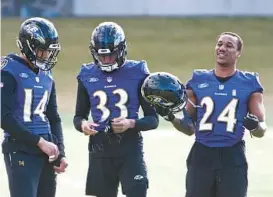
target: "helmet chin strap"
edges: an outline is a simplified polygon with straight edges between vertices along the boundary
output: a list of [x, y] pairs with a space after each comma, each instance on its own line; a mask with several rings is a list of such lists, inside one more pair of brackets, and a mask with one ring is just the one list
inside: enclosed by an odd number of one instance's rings
[[46, 64], [44, 63], [38, 62], [40, 61], [35, 61], [34, 64], [35, 62], [35, 66], [42, 70], [45, 70], [46, 68]]
[[111, 72], [119, 68], [117, 61], [115, 64], [106, 65], [102, 65], [102, 63], [100, 67], [102, 71], [107, 72]]

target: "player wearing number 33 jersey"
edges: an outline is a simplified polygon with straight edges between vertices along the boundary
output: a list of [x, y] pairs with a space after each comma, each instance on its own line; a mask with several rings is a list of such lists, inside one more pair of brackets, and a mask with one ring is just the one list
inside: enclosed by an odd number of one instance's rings
[[[76, 110], [74, 121], [75, 128], [89, 137], [89, 166], [86, 187], [86, 195], [90, 195], [100, 197], [116, 197], [119, 183], [121, 183], [123, 193], [128, 197], [146, 197], [148, 185], [146, 166], [143, 157], [143, 145], [141, 131], [155, 129], [158, 125], [158, 117], [154, 109], [142, 98], [140, 89], [144, 80], [149, 74], [146, 61], [126, 60], [127, 50], [127, 46], [124, 32], [120, 26], [112, 22], [106, 22], [98, 25], [93, 31], [89, 48], [95, 62], [83, 65], [78, 76], [78, 88]], [[139, 117], [139, 111], [140, 105], [143, 110], [144, 117]], [[92, 121], [88, 121], [90, 112], [92, 117]]]

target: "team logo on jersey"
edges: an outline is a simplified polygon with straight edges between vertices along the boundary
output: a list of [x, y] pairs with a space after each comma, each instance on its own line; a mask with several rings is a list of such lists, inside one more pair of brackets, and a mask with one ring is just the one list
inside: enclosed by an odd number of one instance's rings
[[111, 83], [113, 79], [111, 78], [113, 77], [108, 76], [106, 80], [107, 80], [108, 83]]
[[19, 76], [23, 78], [28, 78], [29, 77], [27, 73], [20, 73]]
[[96, 78], [93, 78], [93, 77], [89, 79], [89, 82], [96, 82], [100, 79]]
[[200, 88], [205, 88], [209, 86], [209, 84], [205, 83], [201, 83], [203, 84], [200, 84], [199, 83], [198, 88], [202, 89]]
[[224, 85], [222, 84], [219, 85], [219, 90], [223, 90], [224, 89]]

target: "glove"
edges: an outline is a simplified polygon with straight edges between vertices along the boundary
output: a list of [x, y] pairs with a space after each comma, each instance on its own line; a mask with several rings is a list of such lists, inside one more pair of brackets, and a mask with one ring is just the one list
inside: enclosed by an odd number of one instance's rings
[[166, 121], [173, 121], [175, 117], [174, 115], [170, 110], [170, 109], [158, 106], [157, 104], [155, 107], [156, 113], [163, 117]]
[[105, 127], [104, 132], [107, 133], [113, 133], [112, 125], [111, 124], [112, 120], [107, 120], [106, 124], [105, 122]]
[[243, 122], [244, 127], [250, 131], [256, 130], [257, 129], [259, 125], [259, 121], [257, 117], [255, 115], [251, 114], [247, 114], [246, 118], [245, 116], [244, 119], [244, 124]]

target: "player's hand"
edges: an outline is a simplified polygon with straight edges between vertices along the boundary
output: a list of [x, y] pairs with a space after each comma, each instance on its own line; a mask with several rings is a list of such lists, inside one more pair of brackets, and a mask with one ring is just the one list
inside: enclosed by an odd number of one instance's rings
[[65, 170], [68, 166], [68, 165], [67, 161], [65, 157], [63, 157], [60, 159], [60, 163], [59, 166], [55, 166], [53, 167], [56, 173], [60, 174], [61, 173], [65, 172]]
[[256, 116], [252, 114], [248, 114], [245, 118], [244, 116], [244, 124], [243, 122], [244, 127], [250, 131], [253, 131], [257, 129], [259, 125], [259, 121], [257, 117]]
[[86, 121], [87, 120], [83, 120], [81, 126], [81, 128], [84, 134], [88, 136], [97, 134], [98, 132], [99, 131], [95, 130], [95, 127], [99, 126], [98, 124]]
[[135, 120], [131, 119], [121, 118], [114, 118], [111, 123], [112, 129], [114, 133], [121, 133], [129, 129], [130, 128], [134, 128], [135, 126]]
[[165, 120], [169, 121], [173, 121], [175, 117], [171, 111], [167, 108], [159, 107], [161, 106], [156, 105], [155, 107], [156, 113], [163, 117]]
[[53, 143], [46, 140], [41, 137], [37, 145], [38, 145], [38, 146], [41, 150], [43, 152], [47, 155], [48, 155], [50, 161], [53, 161], [57, 159], [59, 155], [59, 151], [58, 146]]

